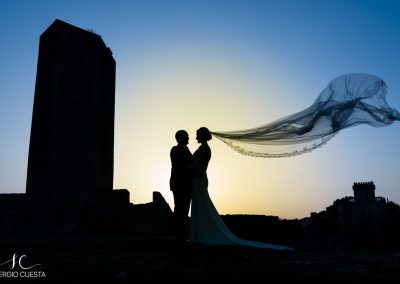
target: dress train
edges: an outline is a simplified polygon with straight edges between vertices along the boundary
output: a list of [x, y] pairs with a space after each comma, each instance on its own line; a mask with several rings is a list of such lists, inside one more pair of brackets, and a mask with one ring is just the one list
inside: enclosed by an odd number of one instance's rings
[[234, 235], [225, 224], [212, 202], [208, 193], [208, 181], [206, 173], [205, 175], [199, 178], [194, 178], [192, 182], [192, 194], [191, 217], [191, 228], [190, 241], [194, 243], [200, 243], [206, 245], [240, 245], [266, 249], [281, 250], [294, 250], [294, 249], [286, 246], [254, 241], [243, 240]]

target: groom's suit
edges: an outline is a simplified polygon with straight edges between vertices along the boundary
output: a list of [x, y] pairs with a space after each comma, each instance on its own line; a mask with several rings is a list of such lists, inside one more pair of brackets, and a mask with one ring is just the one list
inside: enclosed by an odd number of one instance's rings
[[170, 155], [172, 167], [171, 169], [170, 188], [173, 193], [174, 199], [174, 211], [176, 234], [177, 242], [183, 242], [187, 231], [187, 222], [191, 198], [191, 193], [192, 175], [190, 167], [193, 161], [192, 155], [187, 146], [179, 144], [171, 149]]

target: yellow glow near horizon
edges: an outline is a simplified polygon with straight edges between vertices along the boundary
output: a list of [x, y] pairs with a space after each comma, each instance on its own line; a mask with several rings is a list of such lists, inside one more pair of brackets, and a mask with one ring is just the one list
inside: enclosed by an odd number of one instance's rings
[[[169, 187], [170, 164], [169, 155], [170, 148], [176, 144], [174, 137], [175, 132], [180, 129], [188, 130], [190, 137], [189, 149], [194, 152], [198, 146], [195, 140], [195, 130], [202, 126], [207, 126], [211, 131], [240, 129], [256, 126], [278, 118], [289, 111], [281, 109], [274, 99], [277, 93], [283, 93], [287, 87], [277, 83], [259, 79], [260, 70], [253, 70], [238, 60], [224, 60], [208, 54], [192, 54], [165, 54], [159, 58], [147, 61], [133, 77], [117, 91], [115, 162], [114, 188], [127, 188], [131, 193], [131, 203], [150, 203], [152, 191], [160, 191], [173, 209], [173, 199]], [[239, 155], [216, 138], [210, 141], [213, 154], [208, 171], [210, 196], [221, 214], [269, 214], [284, 217], [301, 217], [306, 215], [303, 208], [292, 205], [299, 202], [299, 197], [293, 197], [292, 185], [288, 183], [285, 174], [289, 165], [282, 160], [252, 158]]]

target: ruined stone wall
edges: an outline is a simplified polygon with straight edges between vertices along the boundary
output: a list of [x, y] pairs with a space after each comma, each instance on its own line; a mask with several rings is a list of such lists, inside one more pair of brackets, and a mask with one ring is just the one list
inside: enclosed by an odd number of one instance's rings
[[30, 142], [26, 193], [31, 194], [50, 194], [67, 193], [77, 196], [86, 191], [112, 191], [113, 183], [114, 106], [115, 94], [115, 63], [110, 49], [106, 47], [100, 36], [57, 20], [40, 36], [40, 41]]

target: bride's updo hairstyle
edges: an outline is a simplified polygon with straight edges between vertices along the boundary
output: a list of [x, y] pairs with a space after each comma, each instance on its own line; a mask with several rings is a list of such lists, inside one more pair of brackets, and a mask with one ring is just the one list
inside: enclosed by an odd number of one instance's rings
[[197, 137], [201, 139], [201, 140], [208, 141], [212, 139], [212, 136], [209, 130], [205, 127], [202, 127], [197, 130]]

